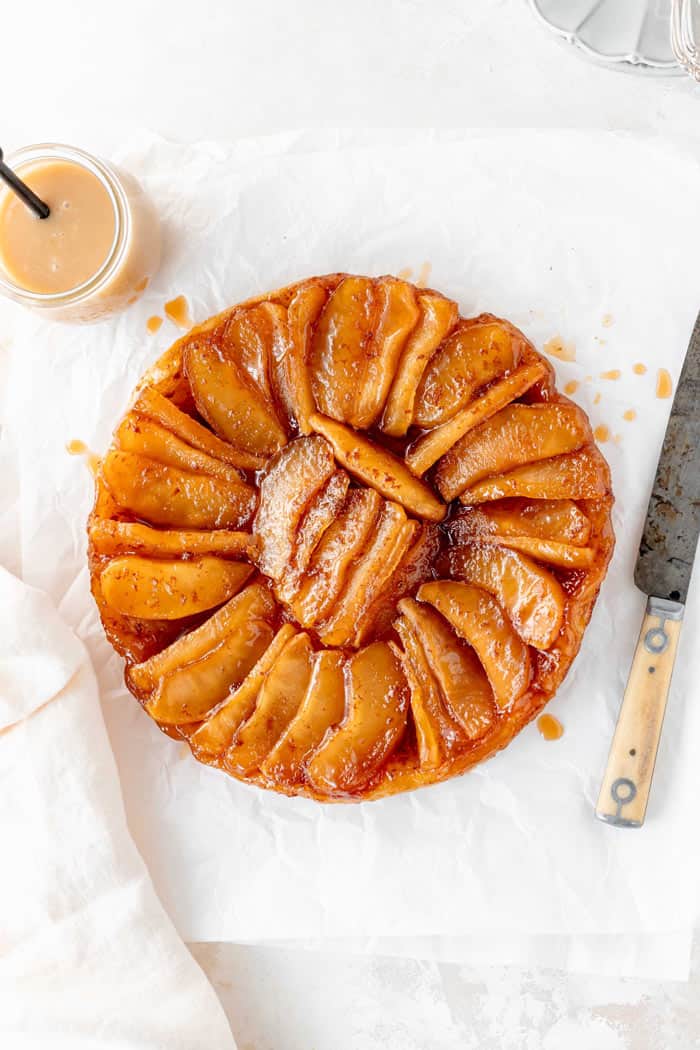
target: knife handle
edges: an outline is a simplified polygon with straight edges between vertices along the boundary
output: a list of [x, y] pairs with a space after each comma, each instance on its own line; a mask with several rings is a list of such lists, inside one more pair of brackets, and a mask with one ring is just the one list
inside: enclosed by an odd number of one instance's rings
[[596, 807], [596, 816], [604, 822], [622, 827], [641, 827], [644, 821], [682, 623], [684, 604], [652, 596], [648, 598], [646, 610], [620, 710]]

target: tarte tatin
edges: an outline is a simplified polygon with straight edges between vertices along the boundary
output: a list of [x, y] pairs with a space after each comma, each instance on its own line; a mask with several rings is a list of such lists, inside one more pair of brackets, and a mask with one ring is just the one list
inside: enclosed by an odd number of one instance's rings
[[552, 368], [517, 328], [490, 314], [464, 320], [451, 299], [396, 278], [336, 274], [309, 279], [231, 308], [180, 338], [144, 377], [98, 471], [88, 537], [92, 588], [109, 642], [126, 660], [126, 685], [164, 732], [187, 741], [195, 758], [248, 783], [325, 802], [374, 799], [456, 776], [504, 747], [548, 702], [565, 676], [579, 647], [613, 550], [611, 478], [583, 410], [556, 390]]

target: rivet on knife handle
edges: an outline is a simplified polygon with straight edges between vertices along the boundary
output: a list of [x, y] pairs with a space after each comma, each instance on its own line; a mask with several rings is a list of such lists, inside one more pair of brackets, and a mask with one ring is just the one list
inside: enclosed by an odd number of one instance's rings
[[684, 612], [683, 604], [651, 596], [648, 600], [646, 611], [621, 707], [596, 808], [596, 817], [608, 823], [625, 827], [640, 827], [644, 821]]

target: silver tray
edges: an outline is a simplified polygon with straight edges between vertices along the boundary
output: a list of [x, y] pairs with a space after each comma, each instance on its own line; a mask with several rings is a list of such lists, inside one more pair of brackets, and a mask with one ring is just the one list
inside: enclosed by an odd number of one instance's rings
[[588, 58], [618, 70], [656, 75], [678, 75], [683, 73], [673, 54], [670, 39], [671, 0], [529, 0], [530, 6], [541, 21]]

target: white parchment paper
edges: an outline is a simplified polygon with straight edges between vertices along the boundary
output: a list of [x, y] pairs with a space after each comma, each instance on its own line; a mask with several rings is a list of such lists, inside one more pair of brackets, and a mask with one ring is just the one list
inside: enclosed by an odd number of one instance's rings
[[[165, 228], [165, 263], [142, 300], [119, 319], [89, 328], [50, 325], [4, 304], [0, 316], [11, 339], [5, 397], [8, 493], [18, 478], [16, 510], [1, 520], [19, 521], [22, 576], [51, 593], [90, 649], [101, 683], [103, 706], [121, 777], [129, 824], [166, 906], [186, 940], [342, 942], [359, 949], [685, 978], [700, 875], [698, 654], [699, 586], [692, 588], [647, 822], [642, 831], [615, 830], [594, 820], [593, 809], [645, 602], [632, 584], [632, 567], [671, 401], [655, 397], [656, 371], [664, 366], [676, 380], [698, 304], [698, 165], [654, 142], [600, 133], [513, 132], [500, 134], [284, 136], [258, 142], [180, 147], [143, 134], [115, 159], [140, 177], [159, 205]], [[617, 551], [580, 654], [550, 709], [566, 726], [562, 740], [548, 744], [531, 725], [506, 751], [461, 779], [377, 803], [325, 807], [243, 786], [193, 761], [185, 747], [164, 737], [123, 689], [121, 663], [104, 640], [88, 589], [84, 525], [91, 501], [91, 480], [82, 462], [65, 454], [65, 442], [78, 437], [101, 453], [139, 375], [178, 334], [169, 321], [152, 337], [144, 324], [169, 299], [184, 292], [196, 322], [243, 298], [311, 274], [340, 270], [377, 274], [407, 269], [458, 301], [465, 315], [488, 309], [509, 318], [540, 346], [557, 336], [575, 349], [575, 362], [555, 361], [560, 383], [580, 382], [575, 398], [612, 436], [603, 446], [615, 477]], [[599, 376], [619, 368], [619, 381]]]

